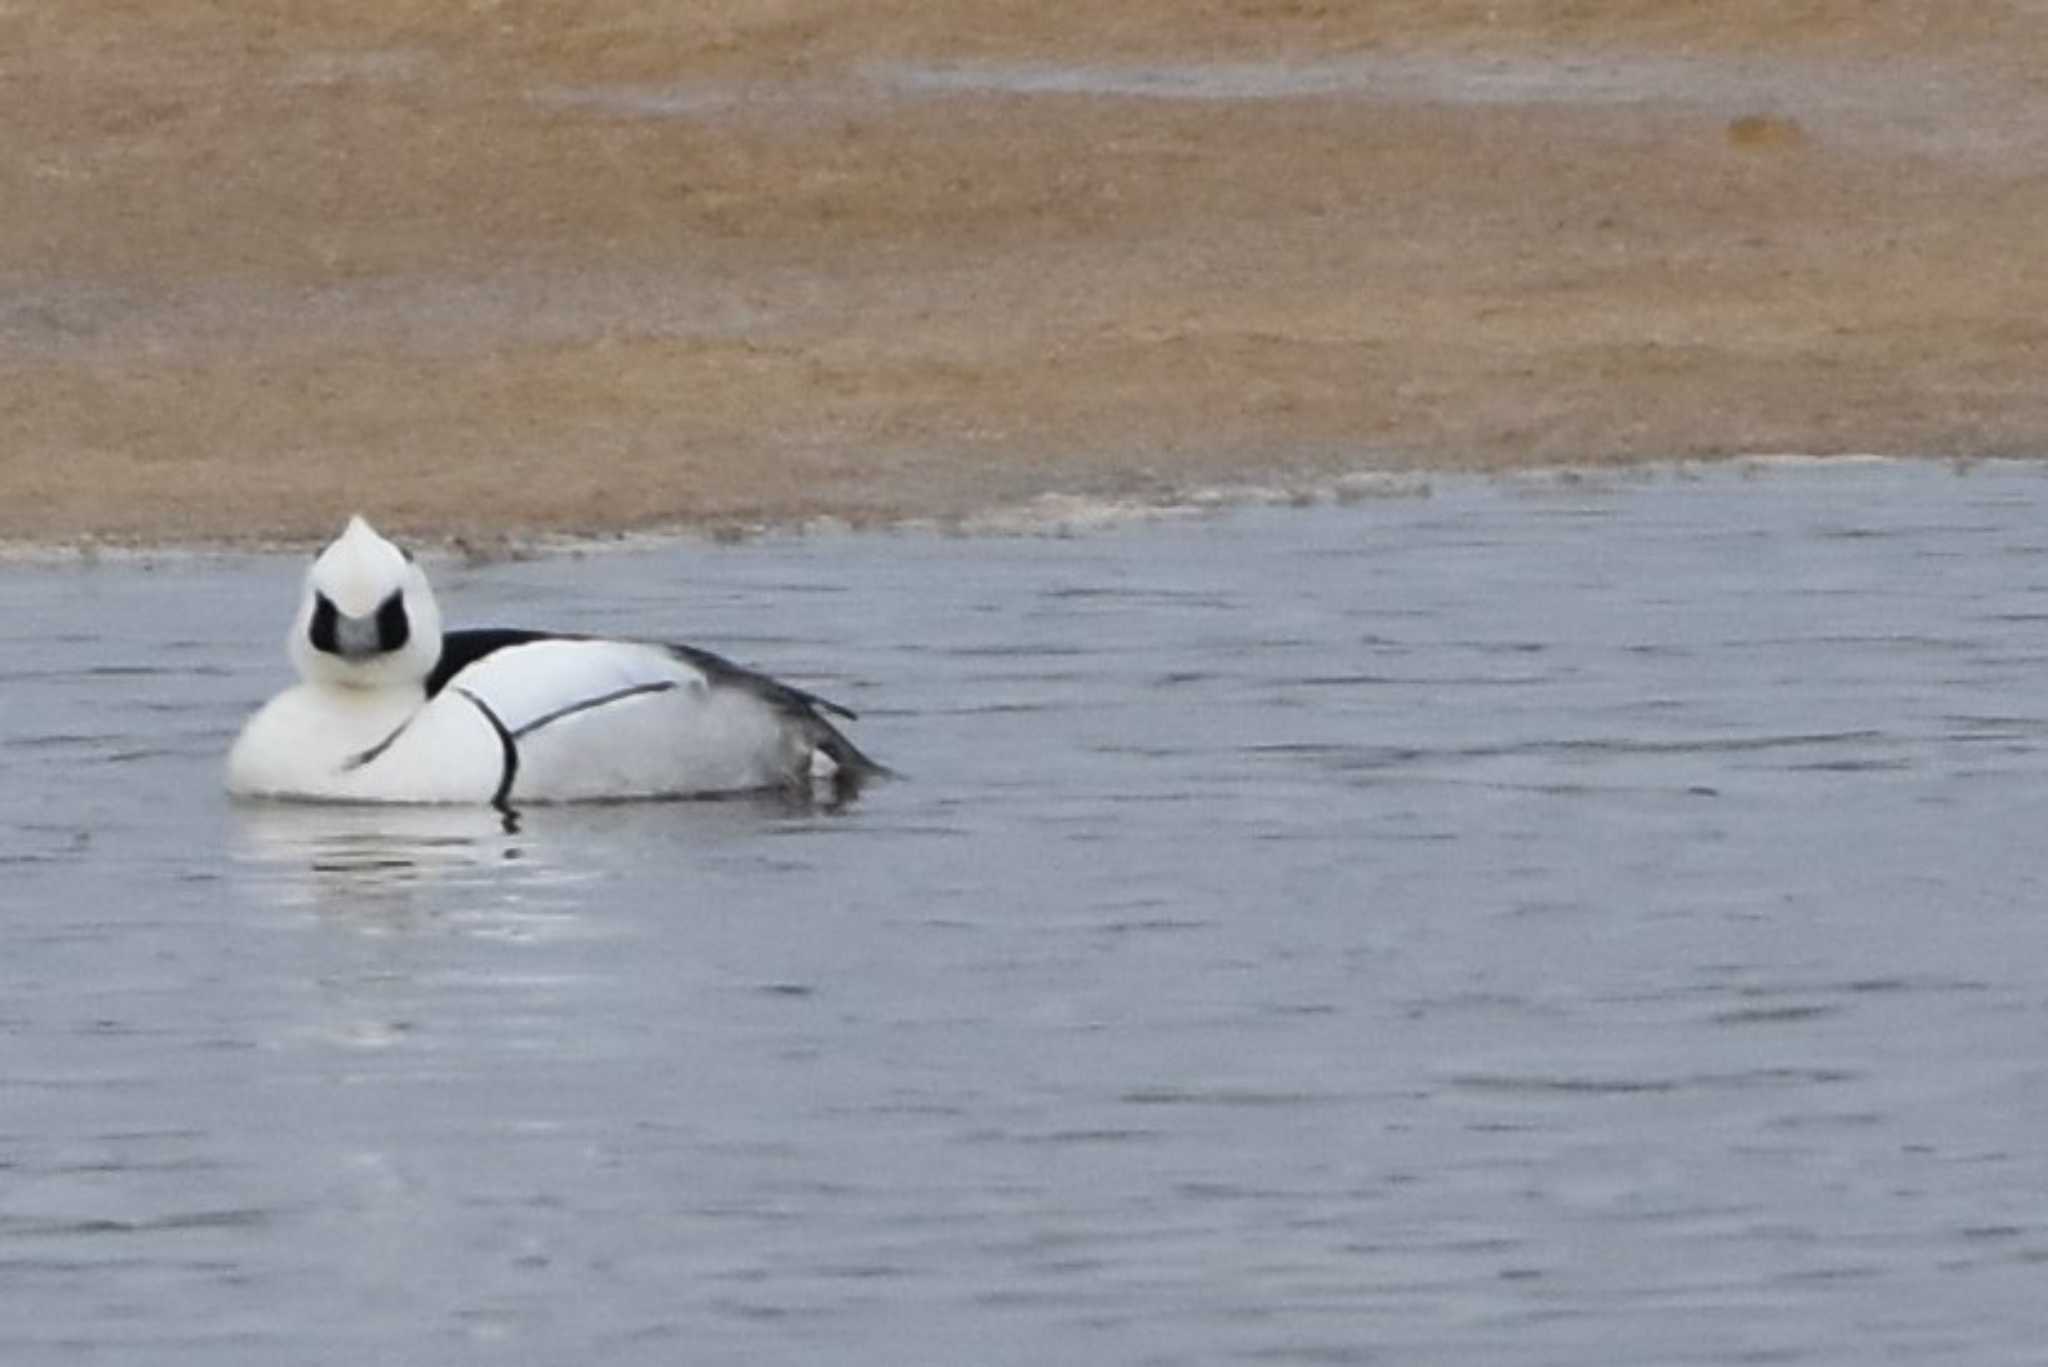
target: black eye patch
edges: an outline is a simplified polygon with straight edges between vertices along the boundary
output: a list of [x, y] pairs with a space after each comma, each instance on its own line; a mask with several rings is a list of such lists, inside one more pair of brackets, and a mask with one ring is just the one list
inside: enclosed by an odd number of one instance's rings
[[339, 649], [336, 635], [338, 612], [334, 604], [324, 594], [316, 592], [316, 600], [309, 631], [309, 640], [314, 649], [329, 654], [339, 654]]
[[381, 603], [376, 615], [379, 646], [383, 652], [397, 651], [406, 645], [410, 636], [410, 623], [400, 591], [395, 591]]

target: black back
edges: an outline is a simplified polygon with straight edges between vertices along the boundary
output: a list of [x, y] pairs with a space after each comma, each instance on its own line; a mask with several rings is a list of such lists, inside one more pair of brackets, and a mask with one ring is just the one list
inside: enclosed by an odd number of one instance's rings
[[436, 696], [456, 674], [469, 665], [500, 649], [560, 637], [559, 633], [517, 629], [486, 628], [453, 630], [444, 633], [440, 658], [424, 683], [428, 698]]

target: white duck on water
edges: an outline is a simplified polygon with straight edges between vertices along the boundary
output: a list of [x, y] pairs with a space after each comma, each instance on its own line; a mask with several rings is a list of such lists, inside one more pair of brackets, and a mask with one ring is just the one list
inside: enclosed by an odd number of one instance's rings
[[826, 717], [854, 715], [842, 707], [690, 646], [507, 629], [446, 631], [423, 570], [358, 516], [312, 563], [287, 647], [302, 682], [273, 698], [248, 721], [227, 758], [227, 788], [238, 796], [347, 801], [493, 804], [721, 794], [780, 787], [807, 790], [822, 781], [841, 795], [885, 770], [866, 757]]

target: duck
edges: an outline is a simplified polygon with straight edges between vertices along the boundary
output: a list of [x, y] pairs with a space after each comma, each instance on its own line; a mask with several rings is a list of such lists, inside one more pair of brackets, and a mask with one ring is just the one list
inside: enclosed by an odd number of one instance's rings
[[865, 755], [834, 723], [856, 717], [845, 707], [691, 645], [500, 627], [446, 630], [427, 576], [414, 557], [356, 515], [310, 564], [286, 645], [299, 681], [262, 705], [244, 725], [226, 757], [226, 788], [235, 798], [414, 804], [488, 804], [510, 813], [518, 804], [728, 795], [776, 789], [843, 798], [888, 770]]

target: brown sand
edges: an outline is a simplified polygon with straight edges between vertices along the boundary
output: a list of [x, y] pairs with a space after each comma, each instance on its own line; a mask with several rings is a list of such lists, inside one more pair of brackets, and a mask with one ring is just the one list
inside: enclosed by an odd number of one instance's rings
[[[2048, 452], [2048, 403], [2037, 380], [2047, 318], [2048, 9], [2016, 0], [1469, 0], [1029, 0], [472, 0], [74, 1], [0, 8], [0, 538], [180, 541], [319, 537], [356, 507], [407, 534], [485, 536], [805, 518], [943, 517], [1048, 491], [1151, 495], [1233, 478], [1309, 482], [1341, 470], [1479, 468], [1777, 451], [2016, 454]], [[1082, 71], [1109, 93], [1052, 89]]]

